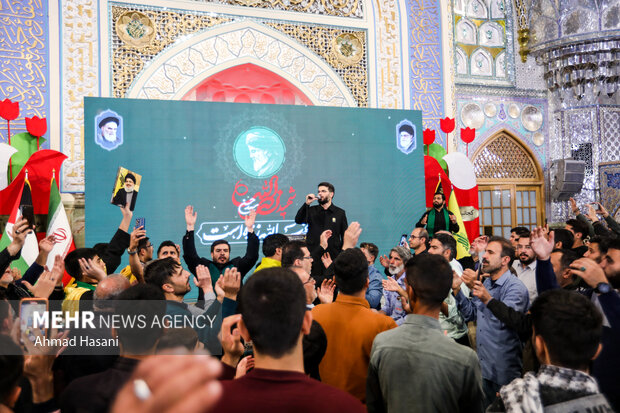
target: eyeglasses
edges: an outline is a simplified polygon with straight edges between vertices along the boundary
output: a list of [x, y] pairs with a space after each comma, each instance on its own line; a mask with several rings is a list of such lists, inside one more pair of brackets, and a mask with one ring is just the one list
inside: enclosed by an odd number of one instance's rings
[[415, 239], [424, 238], [419, 236], [410, 235], [409, 239]]
[[312, 256], [305, 256], [303, 257], [302, 258], [302, 259], [306, 259], [311, 260], [312, 258]]

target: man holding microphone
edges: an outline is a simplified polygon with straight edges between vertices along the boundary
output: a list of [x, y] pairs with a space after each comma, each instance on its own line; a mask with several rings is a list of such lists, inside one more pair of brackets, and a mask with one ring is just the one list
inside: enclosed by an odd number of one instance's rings
[[[296, 224], [308, 223], [308, 231], [306, 237], [306, 242], [312, 255], [322, 256], [325, 252], [329, 253], [331, 260], [335, 259], [342, 249], [344, 233], [348, 226], [348, 224], [345, 211], [332, 203], [335, 190], [333, 184], [326, 182], [322, 182], [318, 184], [318, 197], [314, 194], [308, 194], [304, 203], [297, 213], [295, 219]], [[319, 276], [323, 274], [324, 268], [321, 264], [321, 260], [314, 259], [312, 274]], [[327, 241], [327, 247], [320, 245], [320, 238], [322, 233], [327, 230], [331, 230], [331, 235]], [[319, 205], [310, 206], [316, 199]]]

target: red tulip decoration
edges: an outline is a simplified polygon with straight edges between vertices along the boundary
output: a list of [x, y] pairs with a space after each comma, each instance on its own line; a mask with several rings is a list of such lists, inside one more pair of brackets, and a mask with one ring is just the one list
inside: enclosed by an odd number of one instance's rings
[[440, 127], [443, 132], [446, 133], [446, 152], [448, 152], [448, 134], [454, 131], [455, 127], [455, 118], [451, 118], [447, 117], [443, 119], [440, 119]]
[[475, 133], [476, 129], [468, 127], [464, 129], [462, 127], [461, 130], [461, 139], [465, 144], [466, 142], [466, 153], [468, 157], [468, 146], [475, 138]]
[[[19, 102], [13, 102], [9, 99], [5, 99], [0, 102], [0, 116], [7, 121], [8, 136], [7, 138], [9, 146], [11, 144], [10, 121], [16, 119], [19, 115]], [[9, 158], [9, 166], [10, 180], [12, 180], [12, 172], [11, 161]]]
[[432, 130], [428, 128], [423, 131], [423, 142], [427, 147], [427, 156], [428, 154], [428, 145], [430, 145], [434, 142], [435, 138], [435, 130]]
[[36, 116], [29, 118], [25, 118], [26, 126], [28, 133], [37, 138], [37, 151], [39, 148], [39, 138], [45, 134], [47, 130], [47, 123], [46, 118], [39, 118]]

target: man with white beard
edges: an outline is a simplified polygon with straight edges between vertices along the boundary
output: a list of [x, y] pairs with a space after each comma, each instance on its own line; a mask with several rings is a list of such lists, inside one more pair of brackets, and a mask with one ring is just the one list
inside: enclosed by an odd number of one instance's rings
[[122, 137], [118, 137], [118, 129], [120, 122], [118, 118], [113, 116], [109, 116], [101, 120], [98, 125], [98, 129], [96, 139], [96, 143], [105, 149], [112, 150], [119, 146], [122, 142]]
[[[404, 291], [407, 291], [405, 268], [405, 264], [412, 256], [412, 255], [409, 249], [401, 246], [397, 246], [390, 251], [388, 271]], [[385, 304], [382, 309], [385, 314], [392, 317], [393, 320], [399, 325], [403, 323], [405, 319], [406, 313], [403, 308], [399, 293], [394, 291], [389, 291], [384, 289]]]
[[279, 166], [278, 161], [281, 157], [279, 150], [280, 143], [278, 142], [276, 137], [257, 132], [247, 133], [246, 140], [246, 144], [248, 148], [249, 155], [253, 162], [253, 168], [257, 175], [258, 176], [268, 176], [274, 173]]
[[133, 211], [135, 206], [136, 201], [138, 192], [135, 188], [136, 178], [132, 173], [127, 173], [124, 178], [124, 187], [120, 188], [116, 193], [113, 198], [112, 203], [115, 205], [124, 206], [128, 203], [130, 206], [130, 210]]

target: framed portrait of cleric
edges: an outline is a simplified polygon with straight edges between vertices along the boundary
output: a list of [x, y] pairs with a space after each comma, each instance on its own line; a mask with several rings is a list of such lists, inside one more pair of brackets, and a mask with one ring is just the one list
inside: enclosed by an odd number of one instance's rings
[[282, 139], [277, 132], [267, 127], [254, 125], [238, 135], [233, 146], [233, 155], [238, 168], [247, 175], [254, 178], [266, 178], [270, 177], [279, 171], [284, 163], [286, 150], [285, 146]]
[[416, 149], [416, 126], [410, 121], [404, 118], [396, 127], [396, 145], [399, 150], [405, 154], [409, 154]]
[[121, 207], [127, 204], [130, 204], [130, 211], [134, 210], [138, 194], [142, 176], [123, 167], [119, 167], [116, 177], [113, 191], [110, 203]]
[[109, 109], [108, 109], [95, 116], [95, 143], [100, 147], [106, 150], [111, 151], [123, 144], [123, 118], [117, 113]]

